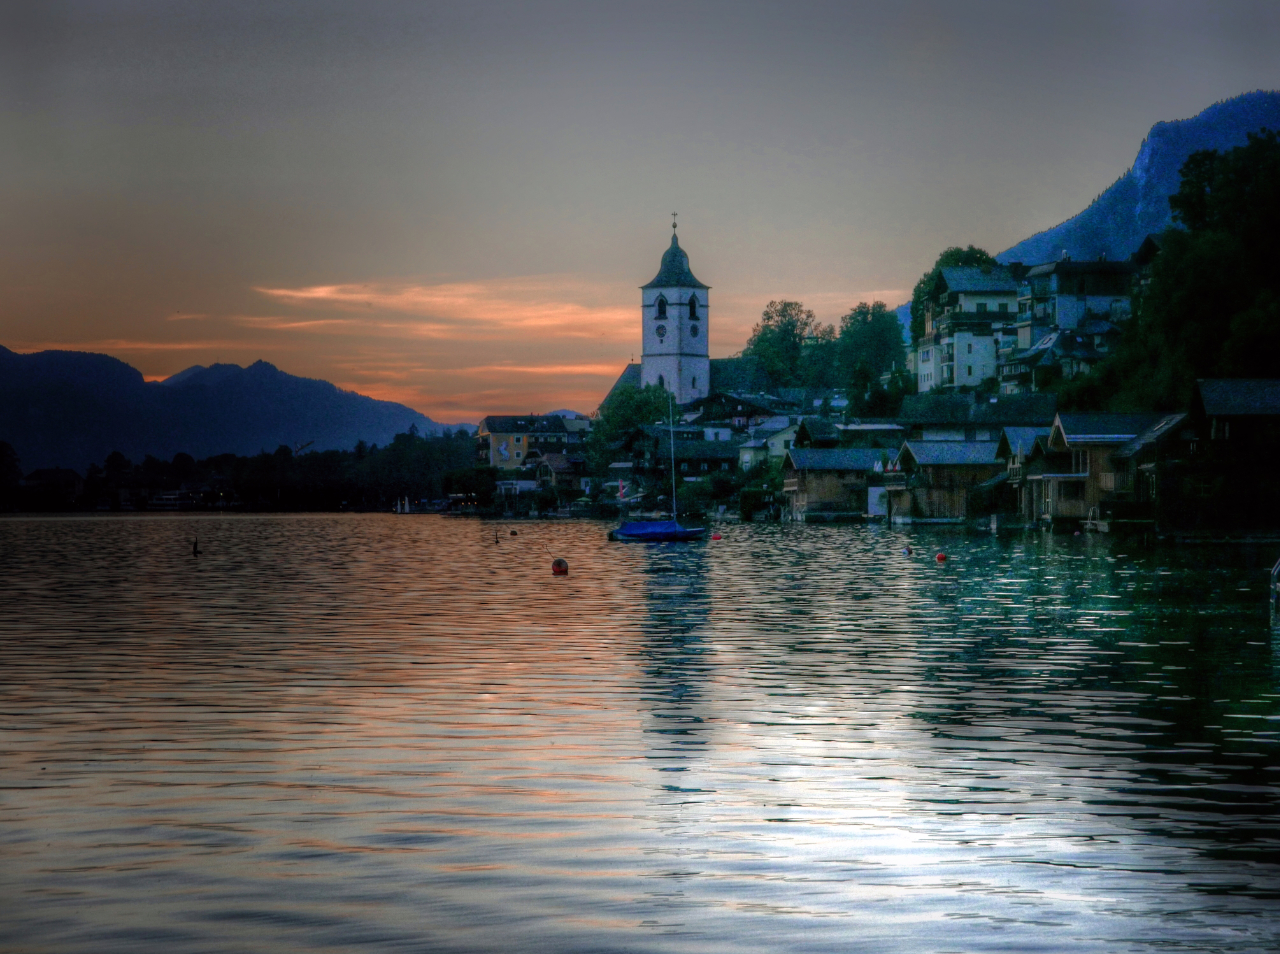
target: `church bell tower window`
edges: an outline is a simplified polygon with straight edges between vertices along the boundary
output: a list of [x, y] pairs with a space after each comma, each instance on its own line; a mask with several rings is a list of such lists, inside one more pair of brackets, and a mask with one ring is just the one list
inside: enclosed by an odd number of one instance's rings
[[656, 318], [661, 319], [665, 319], [667, 316], [667, 301], [665, 297], [659, 296], [656, 303]]
[[689, 298], [688, 305], [688, 316], [690, 320], [697, 320], [698, 316], [698, 304], [696, 296]]

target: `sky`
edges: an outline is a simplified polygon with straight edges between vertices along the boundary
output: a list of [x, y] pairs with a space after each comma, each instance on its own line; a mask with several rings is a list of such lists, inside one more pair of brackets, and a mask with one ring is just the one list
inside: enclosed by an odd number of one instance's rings
[[478, 421], [484, 414], [594, 409], [640, 344], [639, 287], [656, 274], [675, 211], [694, 274], [711, 286], [709, 332], [712, 357], [738, 353], [770, 299], [798, 299], [831, 323], [861, 300], [899, 305], [945, 246], [975, 244], [995, 253], [1080, 211], [1130, 166], [1148, 128], [1249, 90], [1280, 88], [1280, 3], [1121, 2], [673, 3], [296, 2], [30, 2], [0, 7], [0, 344], [19, 352], [57, 348], [111, 353], [156, 380], [198, 363], [269, 361], [284, 370], [411, 406], [442, 422]]

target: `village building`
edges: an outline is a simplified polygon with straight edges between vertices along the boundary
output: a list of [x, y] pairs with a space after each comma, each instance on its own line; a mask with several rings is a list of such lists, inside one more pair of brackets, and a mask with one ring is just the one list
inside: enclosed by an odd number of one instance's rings
[[1113, 454], [1161, 418], [1160, 414], [1059, 414], [1041, 453], [1032, 453], [1024, 469], [1026, 492], [1025, 505], [1029, 515], [1040, 522], [1052, 525], [1065, 524], [1070, 525], [1103, 519], [1102, 504], [1124, 485], [1128, 466], [1113, 459]]
[[977, 385], [996, 375], [997, 353], [1002, 337], [1012, 336], [1018, 301], [1018, 285], [1013, 273], [1006, 266], [941, 268], [927, 301], [923, 336], [915, 343], [917, 392], [924, 393], [939, 388]]
[[910, 395], [904, 398], [896, 423], [904, 429], [906, 440], [941, 441], [998, 441], [1003, 429], [1010, 426], [1052, 426], [1056, 410], [1056, 395], [1049, 393], [981, 397], [971, 393], [933, 393], [920, 395]]
[[997, 456], [998, 440], [973, 441], [969, 440], [909, 441], [903, 444], [894, 462], [894, 470], [886, 473], [884, 478], [888, 493], [888, 513], [893, 523], [965, 523], [971, 516], [969, 500], [973, 488], [1001, 473], [1006, 465]]
[[[786, 455], [783, 465], [783, 492], [786, 502], [785, 513], [793, 520], [800, 522], [832, 522], [864, 518], [871, 512], [884, 516], [884, 486], [870, 488], [870, 481], [881, 472], [888, 455], [884, 450], [867, 448], [793, 448]], [[875, 501], [870, 500], [873, 490]]]
[[1034, 266], [1028, 270], [1019, 287], [1017, 304], [1018, 324], [1039, 322], [1065, 331], [1075, 330], [1088, 316], [1099, 317], [1118, 324], [1129, 317], [1134, 266], [1131, 262], [1099, 260], [1077, 262], [1065, 255], [1061, 260]]
[[516, 416], [490, 415], [482, 419], [476, 434], [476, 461], [478, 466], [490, 466], [505, 470], [524, 469], [531, 451], [550, 452], [563, 452], [571, 446], [580, 444], [583, 435], [568, 430], [563, 418], [558, 415], [534, 415]]

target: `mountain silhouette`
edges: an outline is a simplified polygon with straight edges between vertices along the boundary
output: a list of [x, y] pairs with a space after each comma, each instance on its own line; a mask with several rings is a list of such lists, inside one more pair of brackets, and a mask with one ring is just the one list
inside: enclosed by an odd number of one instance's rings
[[117, 449], [135, 461], [149, 454], [166, 460], [183, 451], [198, 459], [222, 453], [247, 455], [311, 441], [311, 450], [350, 449], [361, 440], [382, 445], [414, 425], [423, 436], [470, 425], [442, 425], [405, 406], [342, 390], [328, 382], [289, 375], [263, 360], [244, 368], [231, 364], [192, 367], [161, 382], [146, 382], [139, 371], [119, 359], [101, 354], [67, 351], [19, 354], [0, 346], [0, 439], [16, 449], [24, 471], [57, 466], [81, 470]]
[[1060, 258], [1064, 251], [1076, 260], [1093, 260], [1105, 255], [1109, 259], [1125, 259], [1137, 249], [1147, 234], [1164, 230], [1172, 224], [1168, 200], [1179, 188], [1181, 166], [1192, 153], [1201, 150], [1226, 150], [1246, 143], [1248, 133], [1265, 128], [1280, 129], [1280, 92], [1259, 90], [1216, 103], [1189, 119], [1155, 123], [1142, 144], [1132, 167], [1093, 201], [1084, 211], [1056, 226], [1032, 236], [996, 256], [999, 261], [1037, 264]]

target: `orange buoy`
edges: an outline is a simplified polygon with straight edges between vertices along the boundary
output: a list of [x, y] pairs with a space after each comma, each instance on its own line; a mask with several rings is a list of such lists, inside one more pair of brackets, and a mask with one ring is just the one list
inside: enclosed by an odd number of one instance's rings
[[942, 563], [946, 562], [947, 558], [945, 553], [939, 552], [935, 558], [938, 563]]
[[552, 571], [553, 575], [561, 576], [568, 575], [569, 567], [567, 561], [561, 558], [556, 558], [552, 564]]
[[722, 538], [721, 534], [716, 533], [712, 535], [711, 539], [714, 540], [721, 540]]

